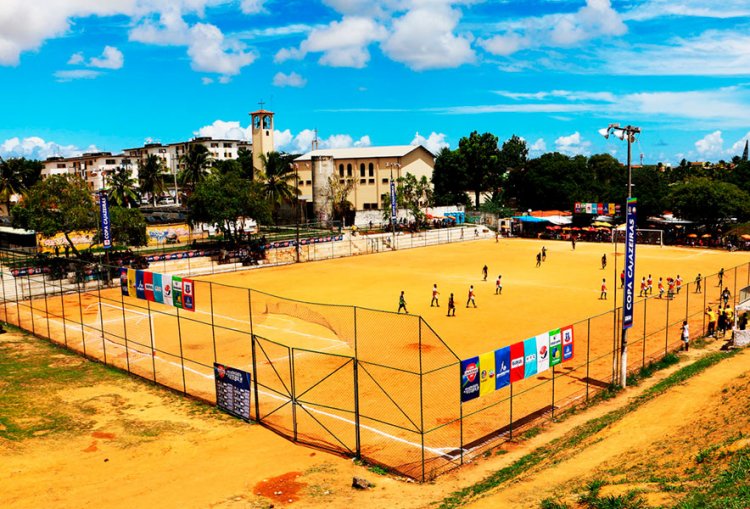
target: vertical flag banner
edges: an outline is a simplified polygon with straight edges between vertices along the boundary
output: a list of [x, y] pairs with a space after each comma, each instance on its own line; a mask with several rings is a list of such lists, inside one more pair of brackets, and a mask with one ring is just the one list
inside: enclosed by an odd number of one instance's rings
[[182, 301], [182, 278], [178, 276], [172, 276], [172, 289], [173, 303], [174, 307], [179, 308], [183, 308]]
[[560, 328], [549, 332], [550, 358], [550, 367], [560, 364], [562, 361], [562, 352], [561, 337], [561, 333]]
[[162, 283], [163, 303], [168, 306], [174, 306], [173, 297], [172, 276], [168, 274], [164, 274], [162, 279]]
[[149, 271], [145, 271], [143, 275], [144, 281], [144, 287], [145, 299], [152, 302], [154, 301], [153, 282], [153, 273]]
[[585, 213], [587, 214], [591, 214], [592, 212], [592, 210], [591, 203], [586, 203], [585, 206]]
[[572, 359], [574, 355], [574, 335], [573, 326], [568, 326], [561, 329], [562, 343], [562, 360], [567, 361]]
[[132, 297], [137, 297], [136, 290], [136, 269], [127, 269], [127, 275], [128, 295]]
[[107, 194], [104, 192], [99, 193], [100, 216], [101, 234], [102, 243], [104, 249], [110, 249], [112, 246], [110, 223], [110, 218]]
[[495, 354], [493, 350], [492, 352], [481, 354], [479, 357], [480, 379], [480, 396], [484, 396], [495, 391]]
[[121, 291], [123, 296], [129, 296], [128, 285], [128, 269], [124, 267], [120, 267], [120, 277]]
[[524, 341], [524, 377], [529, 377], [534, 376], [537, 372], [537, 353], [536, 338], [531, 338]]
[[163, 294], [162, 275], [159, 273], [153, 273], [153, 290], [154, 302], [160, 303], [164, 302]]
[[628, 198], [627, 202], [626, 225], [625, 256], [625, 276], [622, 326], [623, 330], [632, 327], [633, 323], [633, 312], [635, 293], [635, 272], [636, 250], [636, 222], [637, 202], [637, 198]]
[[136, 297], [140, 299], [145, 299], [144, 271], [140, 270], [135, 270], [135, 275]]
[[510, 382], [513, 383], [522, 380], [525, 374], [524, 367], [524, 342], [518, 342], [510, 346], [511, 367], [510, 372]]
[[469, 401], [478, 397], [480, 393], [479, 378], [479, 357], [473, 357], [462, 361], [461, 362], [461, 401], [464, 402]]
[[496, 371], [495, 384], [495, 389], [500, 389], [510, 384], [510, 372], [511, 360], [510, 347], [504, 347], [495, 351], [495, 367]]
[[390, 186], [391, 212], [391, 221], [395, 223], [397, 219], [397, 203], [396, 192], [395, 181], [391, 178]]
[[182, 282], [182, 299], [183, 309], [191, 311], [195, 311], [194, 290], [194, 280], [185, 278]]
[[536, 336], [536, 343], [537, 355], [536, 359], [537, 363], [537, 373], [541, 373], [549, 369], [550, 363], [549, 338], [549, 334], [546, 332]]

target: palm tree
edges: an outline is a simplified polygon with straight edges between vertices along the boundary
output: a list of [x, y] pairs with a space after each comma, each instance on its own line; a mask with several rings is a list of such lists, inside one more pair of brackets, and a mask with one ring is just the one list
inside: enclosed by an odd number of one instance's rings
[[164, 169], [163, 160], [155, 154], [149, 154], [145, 160], [139, 161], [139, 184], [141, 193], [147, 193], [151, 198], [153, 205], [156, 206], [156, 198], [164, 192], [165, 186], [163, 173]]
[[23, 164], [17, 164], [19, 160], [15, 159], [5, 160], [0, 156], [0, 199], [5, 203], [7, 215], [10, 215], [11, 203], [11, 197], [22, 192], [25, 188], [23, 180]]
[[124, 207], [131, 208], [132, 204], [137, 204], [138, 200], [138, 196], [135, 189], [135, 179], [133, 179], [130, 171], [123, 167], [118, 167], [113, 171], [108, 180], [108, 199], [120, 207]]
[[260, 159], [264, 170], [257, 175], [258, 181], [262, 183], [263, 192], [269, 202], [275, 210], [284, 202], [291, 203], [299, 192], [295, 182], [296, 177], [296, 173], [291, 163], [295, 156], [274, 151], [267, 154], [261, 154]]
[[211, 166], [211, 156], [208, 148], [201, 144], [192, 144], [186, 154], [181, 157], [180, 161], [184, 166], [178, 175], [178, 180], [180, 184], [194, 190], [195, 185], [203, 180], [206, 174], [206, 170]]

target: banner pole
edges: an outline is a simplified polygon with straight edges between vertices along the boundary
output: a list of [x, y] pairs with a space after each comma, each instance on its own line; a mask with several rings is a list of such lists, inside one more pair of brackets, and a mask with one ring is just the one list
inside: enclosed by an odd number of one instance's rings
[[590, 375], [590, 342], [591, 344], [590, 337], [591, 332], [590, 323], [590, 317], [587, 321], [587, 342], [586, 365], [586, 402], [589, 403]]
[[251, 348], [251, 354], [253, 374], [253, 386], [255, 398], [255, 405], [256, 421], [260, 422], [259, 404], [258, 375], [256, 359], [256, 340], [253, 329], [252, 310], [252, 290], [248, 288], [248, 303], [250, 322]]
[[361, 432], [360, 428], [361, 424], [360, 417], [359, 392], [359, 387], [358, 364], [359, 364], [358, 355], [357, 326], [357, 306], [353, 306], [354, 343], [353, 375], [354, 381], [354, 409], [355, 431], [355, 454], [356, 458], [361, 458]]
[[666, 315], [665, 336], [665, 357], [668, 353], [668, 349], [669, 331], [669, 309], [670, 301], [671, 300], [667, 299], [666, 308]]

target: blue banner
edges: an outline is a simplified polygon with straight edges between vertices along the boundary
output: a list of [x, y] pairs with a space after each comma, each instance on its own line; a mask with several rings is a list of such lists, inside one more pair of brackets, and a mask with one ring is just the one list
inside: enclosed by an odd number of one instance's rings
[[524, 377], [530, 377], [537, 374], [537, 342], [535, 337], [526, 340], [523, 342], [524, 346]]
[[214, 363], [214, 373], [216, 393], [216, 403], [218, 408], [232, 415], [246, 420], [250, 420], [250, 414], [251, 406], [250, 402], [251, 386], [251, 377], [250, 373], [226, 366], [218, 363]]
[[461, 361], [461, 401], [465, 402], [479, 397], [480, 393], [479, 361], [479, 357], [477, 356]]
[[495, 350], [495, 371], [496, 369], [495, 386], [496, 390], [508, 386], [510, 383], [510, 346]]
[[625, 251], [625, 268], [624, 301], [622, 324], [624, 330], [633, 326], [633, 312], [635, 293], [635, 273], [636, 251], [636, 222], [637, 198], [628, 198], [627, 203], [626, 228]]
[[145, 292], [144, 271], [138, 270], [135, 273], [135, 277], [136, 297], [140, 299], [146, 299]]
[[108, 249], [112, 247], [110, 223], [110, 219], [107, 195], [102, 191], [99, 195], [100, 214], [101, 234], [102, 242], [104, 249]]
[[158, 303], [164, 303], [163, 292], [163, 288], [162, 275], [158, 273], [153, 273], [153, 289], [154, 301]]
[[390, 183], [391, 203], [391, 221], [394, 222], [397, 220], [397, 206], [396, 191], [395, 182], [392, 178]]

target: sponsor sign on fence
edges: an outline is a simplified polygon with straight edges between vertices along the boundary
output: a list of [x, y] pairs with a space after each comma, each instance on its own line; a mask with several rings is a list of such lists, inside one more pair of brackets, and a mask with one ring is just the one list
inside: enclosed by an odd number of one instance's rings
[[191, 311], [195, 311], [195, 285], [193, 280], [176, 276], [125, 268], [120, 268], [121, 291], [123, 296], [129, 296]]

